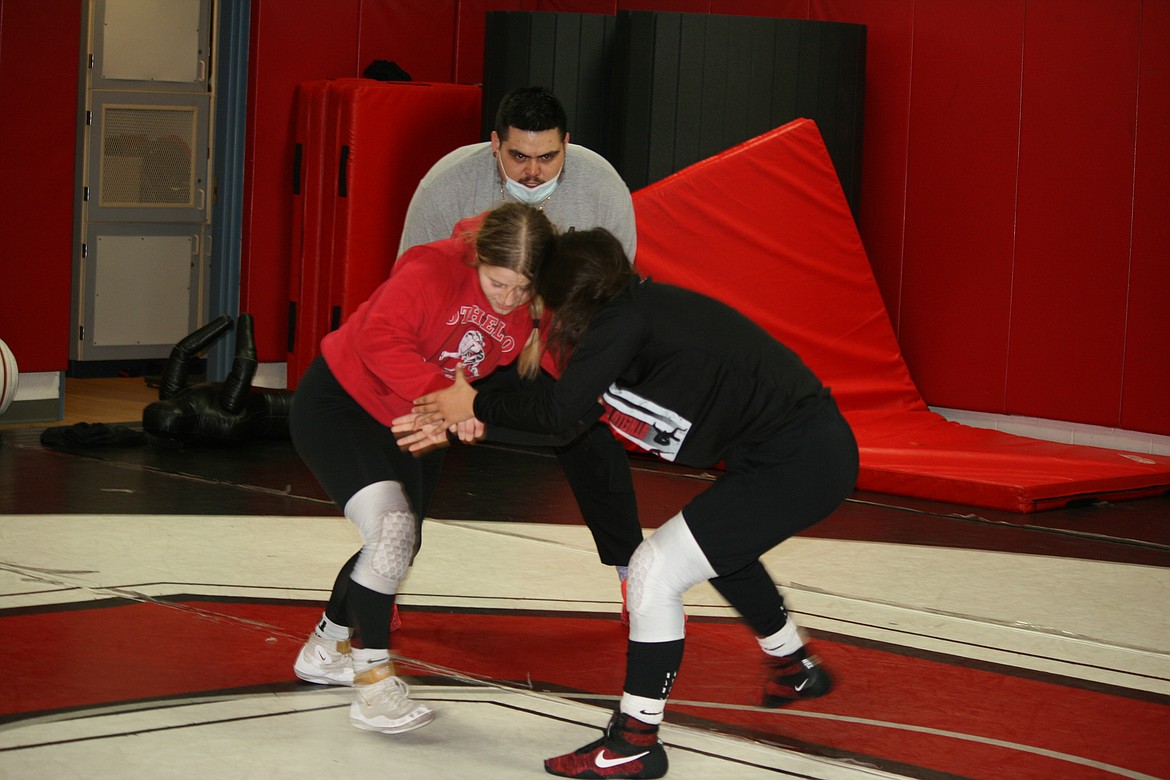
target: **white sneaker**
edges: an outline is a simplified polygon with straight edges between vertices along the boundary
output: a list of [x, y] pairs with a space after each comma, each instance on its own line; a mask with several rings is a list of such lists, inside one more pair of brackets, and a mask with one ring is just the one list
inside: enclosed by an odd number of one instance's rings
[[434, 713], [430, 708], [409, 698], [409, 689], [406, 683], [396, 676], [389, 676], [375, 683], [355, 686], [356, 694], [350, 708], [350, 723], [360, 729], [385, 733], [402, 733], [424, 726], [433, 719]]
[[294, 664], [294, 671], [297, 677], [305, 681], [318, 684], [352, 686], [354, 682], [353, 661], [348, 642], [340, 642], [319, 637], [314, 632], [302, 647]]

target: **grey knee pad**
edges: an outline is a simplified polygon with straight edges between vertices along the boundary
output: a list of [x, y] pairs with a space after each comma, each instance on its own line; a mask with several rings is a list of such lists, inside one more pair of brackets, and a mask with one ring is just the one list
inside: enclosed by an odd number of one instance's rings
[[630, 640], [640, 642], [667, 642], [682, 639], [685, 634], [685, 618], [682, 602], [683, 595], [690, 587], [717, 576], [680, 513], [667, 522], [637, 548], [630, 561], [627, 585], [627, 605], [630, 615]]
[[352, 579], [365, 587], [383, 594], [394, 594], [407, 571], [414, 551], [416, 528], [413, 514], [400, 484], [395, 482], [381, 482], [365, 487], [348, 501], [344, 513], [357, 527], [364, 543], [351, 574]]

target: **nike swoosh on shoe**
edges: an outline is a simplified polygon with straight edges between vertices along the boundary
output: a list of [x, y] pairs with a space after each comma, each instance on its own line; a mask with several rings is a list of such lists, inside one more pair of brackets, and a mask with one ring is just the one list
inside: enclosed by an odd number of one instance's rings
[[621, 765], [638, 759], [649, 754], [649, 750], [630, 756], [620, 756], [613, 758], [606, 758], [604, 749], [595, 757], [595, 764], [600, 768], [609, 768]]

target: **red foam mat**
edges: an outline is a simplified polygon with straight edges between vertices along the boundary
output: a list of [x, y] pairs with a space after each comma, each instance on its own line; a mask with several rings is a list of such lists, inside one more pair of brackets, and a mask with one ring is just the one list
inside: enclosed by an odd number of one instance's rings
[[358, 307], [389, 274], [395, 260], [407, 208], [419, 180], [439, 158], [457, 147], [479, 140], [481, 90], [479, 86], [422, 82], [381, 82], [368, 79], [346, 78], [305, 82], [299, 86], [295, 130], [298, 154], [294, 167], [289, 347], [288, 352], [288, 388], [295, 388], [303, 371], [319, 352], [319, 341]]
[[326, 157], [324, 149], [325, 99], [330, 81], [318, 80], [300, 84], [297, 93], [294, 131], [295, 153], [291, 201], [292, 205], [289, 304], [289, 329], [287, 363], [288, 387], [292, 390], [316, 353], [316, 346], [323, 334], [319, 332], [317, 312], [319, 298], [322, 221], [321, 203], [326, 179], [324, 168]]
[[918, 391], [905, 364], [863, 246], [816, 123], [801, 118], [683, 170], [633, 194], [639, 232], [637, 263], [643, 274], [714, 296], [741, 310], [782, 341], [794, 348], [830, 387], [854, 429], [862, 452], [858, 489], [1026, 513], [1093, 497], [1115, 500], [1147, 496], [1170, 490], [1170, 457], [1042, 441], [953, 423], [930, 411]]
[[439, 158], [458, 147], [480, 141], [481, 87], [470, 85], [415, 82], [379, 82], [366, 79], [340, 79], [330, 90], [331, 125], [327, 129], [332, 154], [336, 155], [339, 182], [322, 204], [333, 212], [326, 295], [330, 330], [340, 324], [388, 277], [396, 259], [406, 212], [417, 184]]

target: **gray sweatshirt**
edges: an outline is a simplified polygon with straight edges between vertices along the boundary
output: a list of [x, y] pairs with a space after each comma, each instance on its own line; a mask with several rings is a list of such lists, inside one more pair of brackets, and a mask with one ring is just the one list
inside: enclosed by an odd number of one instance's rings
[[[408, 208], [398, 254], [413, 246], [448, 238], [458, 220], [488, 211], [511, 197], [502, 192], [500, 173], [489, 141], [457, 148], [439, 160], [421, 180]], [[632, 262], [636, 247], [636, 233], [631, 194], [617, 171], [600, 155], [584, 147], [569, 143], [565, 152], [565, 162], [560, 182], [543, 206], [543, 211], [561, 231], [602, 227], [616, 235]]]

